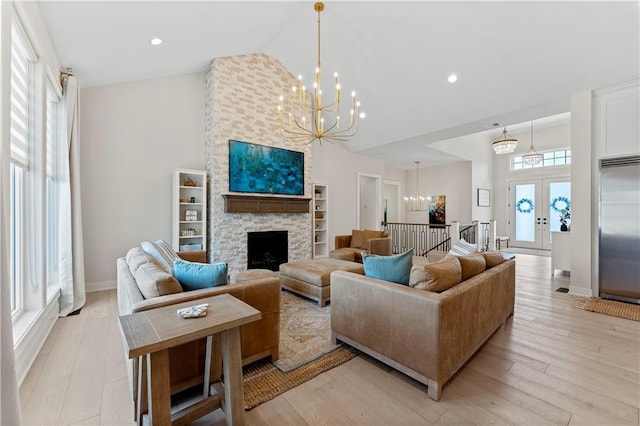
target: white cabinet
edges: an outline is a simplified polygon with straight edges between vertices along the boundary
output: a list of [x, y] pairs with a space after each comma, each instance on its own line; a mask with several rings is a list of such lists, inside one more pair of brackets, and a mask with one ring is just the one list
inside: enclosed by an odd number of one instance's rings
[[329, 253], [328, 211], [328, 189], [327, 185], [319, 184], [313, 184], [313, 212], [312, 227], [313, 249], [313, 257], [326, 257]]
[[556, 269], [557, 270], [570, 271], [571, 245], [570, 237], [571, 233], [569, 232], [551, 231], [552, 239], [551, 243], [552, 251], [552, 257], [551, 261], [552, 265], [551, 275], [554, 275]]
[[205, 171], [182, 169], [175, 169], [173, 180], [172, 246], [177, 251], [183, 251], [206, 250], [207, 189], [207, 176]]

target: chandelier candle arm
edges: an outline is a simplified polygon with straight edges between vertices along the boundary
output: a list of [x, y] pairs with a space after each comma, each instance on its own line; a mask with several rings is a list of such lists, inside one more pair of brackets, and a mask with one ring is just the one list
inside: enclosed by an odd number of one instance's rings
[[[293, 142], [309, 144], [315, 140], [332, 142], [346, 142], [359, 131], [359, 119], [364, 118], [365, 114], [360, 112], [360, 104], [354, 90], [352, 94], [349, 127], [345, 129], [341, 127], [340, 107], [341, 103], [341, 92], [342, 88], [338, 78], [338, 72], [334, 73], [334, 94], [329, 104], [323, 104], [323, 92], [321, 86], [322, 79], [321, 68], [321, 51], [320, 14], [324, 9], [324, 3], [316, 2], [313, 9], [318, 13], [317, 30], [317, 58], [315, 78], [308, 102], [306, 87], [303, 83], [301, 74], [298, 78], [297, 84], [291, 88], [291, 101], [290, 105], [285, 106], [284, 97], [280, 95], [280, 99], [277, 109], [280, 126], [283, 137]], [[290, 109], [288, 123], [285, 116], [285, 108]]]

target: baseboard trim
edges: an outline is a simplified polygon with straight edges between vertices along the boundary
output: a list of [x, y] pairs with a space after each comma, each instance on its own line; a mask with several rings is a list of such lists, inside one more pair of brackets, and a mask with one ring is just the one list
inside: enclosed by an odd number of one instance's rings
[[117, 288], [117, 284], [115, 280], [110, 280], [108, 281], [99, 282], [91, 283], [86, 283], [85, 288], [86, 292], [93, 292], [109, 290]]
[[43, 346], [53, 327], [58, 317], [59, 311], [59, 305], [58, 298], [56, 297], [51, 300], [35, 319], [33, 320], [15, 346], [15, 357], [16, 375], [19, 387], [21, 385]]
[[593, 296], [591, 288], [579, 287], [570, 285], [569, 288], [569, 294], [572, 295], [584, 297], [591, 297]]

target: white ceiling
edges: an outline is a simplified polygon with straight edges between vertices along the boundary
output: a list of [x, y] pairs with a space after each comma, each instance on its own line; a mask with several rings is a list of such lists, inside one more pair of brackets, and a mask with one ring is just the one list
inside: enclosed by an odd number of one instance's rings
[[[387, 166], [411, 169], [416, 159], [425, 164], [455, 160], [450, 156], [425, 148], [425, 144], [487, 130], [490, 124], [511, 125], [568, 111], [571, 94], [640, 78], [640, 2], [534, 2], [509, 1], [433, 2], [327, 1], [322, 18], [322, 64], [327, 76], [338, 70], [344, 90], [357, 90], [367, 116], [359, 132], [347, 145], [348, 149], [384, 156]], [[276, 57], [294, 74], [301, 74], [309, 81], [316, 63], [316, 17], [312, 2], [179, 1], [155, 2], [43, 1], [39, 7], [61, 64], [72, 67], [84, 88], [204, 71], [212, 58], [260, 52]], [[148, 44], [152, 37], [161, 37], [165, 42], [157, 48]], [[447, 76], [454, 71], [460, 78], [456, 84], [447, 83]]]

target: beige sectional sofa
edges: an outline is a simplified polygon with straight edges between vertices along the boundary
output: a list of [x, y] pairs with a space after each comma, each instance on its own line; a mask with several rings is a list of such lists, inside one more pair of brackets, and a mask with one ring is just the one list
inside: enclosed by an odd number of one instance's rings
[[[259, 310], [262, 316], [260, 320], [245, 325], [240, 328], [242, 361], [244, 365], [269, 356], [274, 361], [278, 359], [280, 308], [280, 297], [281, 293], [279, 279], [273, 274], [253, 279], [256, 275], [253, 270], [247, 271], [246, 281], [191, 291], [178, 291], [171, 294], [162, 294], [169, 286], [158, 286], [162, 295], [145, 299], [137, 281], [136, 276], [142, 281], [142, 275], [149, 275], [139, 268], [155, 269], [155, 265], [151, 257], [146, 258], [149, 263], [143, 263], [145, 254], [140, 247], [133, 247], [124, 258], [117, 258], [117, 297], [119, 314], [124, 315], [188, 301], [195, 301], [202, 298], [228, 293]], [[171, 369], [170, 381], [172, 394], [203, 382], [204, 368], [205, 339], [170, 348], [169, 354]], [[138, 368], [137, 360], [127, 360], [130, 383], [135, 403], [135, 390], [137, 386]], [[183, 260], [186, 256], [193, 261], [205, 259], [191, 252], [177, 253]], [[214, 377], [212, 368], [212, 381], [219, 378]]]
[[[435, 401], [440, 399], [442, 387], [504, 322], [513, 314], [515, 295], [515, 260], [506, 260], [442, 292], [432, 292], [338, 270], [331, 275], [331, 316], [332, 338], [334, 342], [341, 341], [355, 347], [428, 386], [428, 396]], [[447, 281], [451, 278], [447, 271], [458, 259], [451, 261], [447, 265], [436, 262], [445, 273], [440, 277]], [[425, 273], [419, 269], [433, 264], [412, 267], [412, 276]], [[421, 282], [415, 287], [426, 286]]]

